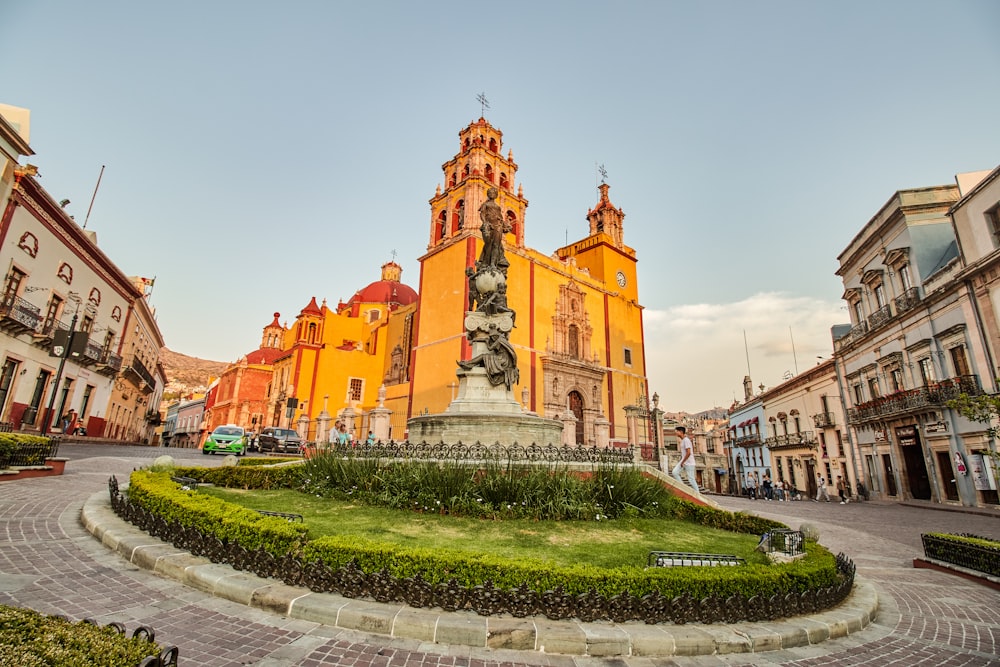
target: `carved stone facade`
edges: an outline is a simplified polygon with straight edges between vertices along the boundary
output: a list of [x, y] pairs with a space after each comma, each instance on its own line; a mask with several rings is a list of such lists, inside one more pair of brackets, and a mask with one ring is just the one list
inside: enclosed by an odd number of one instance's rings
[[560, 286], [555, 313], [552, 319], [552, 340], [541, 360], [545, 382], [544, 406], [546, 417], [559, 418], [570, 412], [575, 418], [575, 434], [573, 444], [598, 445], [595, 424], [606, 422], [603, 413], [602, 387], [606, 370], [591, 352], [592, 329], [584, 302], [586, 294], [573, 280]]

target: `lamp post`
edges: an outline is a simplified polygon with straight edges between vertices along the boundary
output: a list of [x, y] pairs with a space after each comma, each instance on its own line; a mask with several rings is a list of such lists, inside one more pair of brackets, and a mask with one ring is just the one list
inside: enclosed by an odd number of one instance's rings
[[72, 353], [76, 333], [75, 329], [78, 319], [80, 300], [79, 296], [74, 293], [70, 293], [71, 300], [74, 296], [77, 301], [77, 306], [71, 321], [70, 328], [65, 347], [61, 350], [57, 350], [57, 346], [53, 345], [53, 352], [57, 352], [60, 359], [53, 385], [49, 403], [40, 430], [40, 435], [44, 437], [48, 433], [53, 416], [53, 410], [65, 365], [66, 360]]

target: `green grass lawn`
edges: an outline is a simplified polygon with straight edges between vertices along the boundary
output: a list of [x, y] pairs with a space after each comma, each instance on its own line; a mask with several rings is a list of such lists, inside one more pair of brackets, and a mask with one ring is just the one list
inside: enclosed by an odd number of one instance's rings
[[599, 567], [646, 566], [649, 551], [656, 550], [738, 555], [751, 563], [767, 563], [766, 556], [753, 550], [759, 540], [756, 536], [717, 530], [682, 521], [659, 519], [634, 519], [610, 521], [543, 521], [517, 520], [489, 521], [381, 508], [310, 496], [292, 490], [252, 491], [200, 486], [199, 491], [251, 509], [297, 513], [303, 515], [311, 539], [326, 535], [349, 535], [409, 547], [456, 550], [479, 553], [484, 551], [516, 559], [536, 559], [563, 565], [586, 563]]

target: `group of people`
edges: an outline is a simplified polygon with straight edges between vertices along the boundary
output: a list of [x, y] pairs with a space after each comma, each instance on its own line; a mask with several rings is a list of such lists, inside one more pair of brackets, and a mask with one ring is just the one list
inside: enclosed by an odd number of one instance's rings
[[746, 496], [753, 500], [759, 499], [783, 501], [800, 499], [800, 493], [786, 480], [772, 481], [769, 474], [765, 472], [761, 480], [757, 472], [748, 472], [743, 489]]
[[[353, 444], [355, 445], [359, 442], [352, 439], [351, 434], [347, 429], [346, 421], [338, 420], [335, 423], [334, 428], [331, 432], [329, 438], [329, 443], [344, 446]], [[372, 430], [367, 433], [366, 444], [374, 444], [377, 440]]]

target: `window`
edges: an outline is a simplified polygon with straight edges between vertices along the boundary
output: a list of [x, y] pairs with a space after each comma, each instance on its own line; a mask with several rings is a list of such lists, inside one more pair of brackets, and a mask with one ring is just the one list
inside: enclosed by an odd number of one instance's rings
[[800, 417], [796, 415], [794, 418], [795, 432], [796, 434], [800, 434], [801, 432]]
[[94, 324], [94, 320], [92, 316], [88, 315], [84, 315], [83, 321], [80, 330], [84, 332], [91, 332]]
[[890, 379], [892, 386], [893, 391], [895, 392], [903, 390], [904, 387], [902, 371], [898, 368], [893, 368], [890, 373]]
[[632, 364], [632, 354], [630, 348], [624, 348], [624, 362], [627, 366]]
[[42, 331], [46, 333], [52, 331], [60, 311], [60, 307], [63, 301], [62, 298], [55, 294], [52, 294], [48, 306], [44, 321], [42, 327]]
[[8, 274], [4, 289], [2, 305], [6, 307], [12, 306], [20, 291], [21, 286], [27, 277], [25, 273], [15, 268], [11, 268], [10, 273]]
[[363, 392], [363, 379], [359, 378], [350, 378], [349, 383], [349, 390], [348, 394], [351, 401], [361, 401]]
[[965, 347], [960, 345], [952, 348], [949, 351], [952, 359], [952, 363], [954, 368], [955, 376], [966, 376], [971, 375], [966, 353]]
[[878, 379], [877, 377], [873, 378], [869, 378], [868, 383], [871, 399], [880, 398], [880, 393]]
[[373, 323], [379, 320], [381, 315], [379, 309], [371, 309], [368, 314], [368, 319], [369, 323]]
[[[579, 328], [574, 323], [568, 326], [568, 343], [567, 347], [569, 356], [577, 360], [580, 356], [579, 341]], [[630, 363], [629, 351], [626, 349], [626, 363]]]
[[918, 361], [918, 365], [923, 386], [934, 382], [936, 378], [934, 372], [932, 362], [930, 357], [924, 357]]
[[880, 283], [874, 287], [874, 293], [876, 301], [878, 308], [883, 308], [886, 304], [884, 289], [882, 285]]
[[905, 291], [910, 289], [912, 285], [908, 269], [908, 265], [904, 265], [899, 268], [899, 273], [902, 289]]
[[864, 316], [861, 301], [855, 301], [852, 305], [853, 310], [855, 318], [855, 324], [860, 324], [864, 322]]
[[1000, 204], [998, 204], [984, 212], [987, 220], [989, 229], [991, 230], [994, 238], [994, 244], [1000, 248]]
[[862, 385], [858, 382], [852, 385], [855, 406], [864, 402], [863, 396]]

